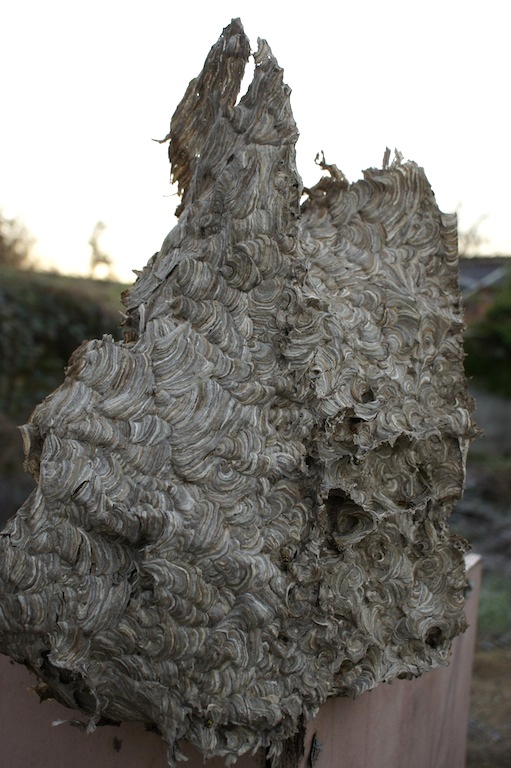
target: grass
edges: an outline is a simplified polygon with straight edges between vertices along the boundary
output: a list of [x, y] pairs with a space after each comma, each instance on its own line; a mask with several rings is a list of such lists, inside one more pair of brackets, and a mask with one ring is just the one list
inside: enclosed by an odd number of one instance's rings
[[511, 630], [511, 584], [503, 575], [493, 572], [488, 572], [483, 578], [481, 589], [478, 619], [478, 631], [481, 639], [490, 640], [499, 640]]

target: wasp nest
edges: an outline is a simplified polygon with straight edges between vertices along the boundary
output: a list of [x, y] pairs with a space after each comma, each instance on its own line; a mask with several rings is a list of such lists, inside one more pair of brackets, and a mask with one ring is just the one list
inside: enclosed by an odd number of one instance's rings
[[141, 720], [157, 729], [169, 745], [169, 760], [180, 753], [175, 744], [185, 738], [207, 755], [235, 756], [267, 744], [277, 755], [283, 741], [330, 696], [357, 695], [380, 683], [447, 664], [451, 639], [464, 630], [464, 542], [450, 534], [445, 521], [462, 490], [466, 449], [474, 432], [464, 378], [455, 217], [440, 213], [422, 168], [398, 158], [350, 185], [336, 167], [322, 163], [325, 174], [300, 205], [303, 189], [295, 164], [296, 129], [283, 74], [265, 41], [259, 42], [253, 80], [245, 96], [236, 103], [250, 47], [238, 19], [226, 28], [171, 119], [169, 154], [182, 197], [178, 222], [126, 297], [125, 341], [108, 337], [83, 343], [71, 357], [63, 385], [38, 406], [24, 432], [28, 468], [39, 486], [1, 534], [0, 649], [36, 672], [60, 701], [89, 715], [91, 727], [101, 721]]

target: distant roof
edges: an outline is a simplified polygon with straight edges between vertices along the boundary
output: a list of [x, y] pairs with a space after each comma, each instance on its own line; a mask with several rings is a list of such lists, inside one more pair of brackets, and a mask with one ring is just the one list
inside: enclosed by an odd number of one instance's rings
[[511, 274], [511, 256], [475, 256], [473, 257], [460, 257], [460, 288], [465, 298], [475, 293], [484, 288], [495, 284], [501, 281], [507, 274]]

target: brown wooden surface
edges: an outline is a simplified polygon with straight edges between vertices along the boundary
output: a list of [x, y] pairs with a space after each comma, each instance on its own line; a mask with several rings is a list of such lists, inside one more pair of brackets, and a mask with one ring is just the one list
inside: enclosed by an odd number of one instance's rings
[[[329, 700], [307, 727], [304, 756], [299, 768], [464, 768], [472, 659], [474, 649], [477, 607], [481, 574], [481, 559], [471, 554], [467, 559], [468, 576], [473, 588], [467, 600], [468, 631], [454, 641], [452, 660], [449, 668], [432, 671], [415, 680], [384, 684], [354, 700], [342, 699]], [[88, 735], [67, 724], [52, 727], [52, 722], [74, 718], [74, 713], [54, 702], [41, 702], [31, 690], [37, 680], [24, 669], [0, 654], [0, 768], [134, 768], [166, 768], [165, 748], [160, 738], [137, 724], [124, 724], [119, 727], [103, 727]], [[188, 768], [223, 768], [225, 762], [219, 758], [205, 762], [193, 749], [187, 748]], [[245, 755], [236, 763], [241, 768], [260, 768], [264, 763], [264, 754]]]

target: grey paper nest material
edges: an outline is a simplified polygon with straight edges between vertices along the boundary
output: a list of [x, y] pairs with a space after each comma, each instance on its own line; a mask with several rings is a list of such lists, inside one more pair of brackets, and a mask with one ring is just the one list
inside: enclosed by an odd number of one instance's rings
[[449, 533], [445, 521], [462, 490], [465, 454], [474, 430], [464, 381], [455, 217], [440, 214], [423, 170], [411, 162], [366, 172], [362, 181], [350, 185], [333, 165], [300, 207], [302, 188], [295, 164], [296, 129], [282, 72], [265, 42], [259, 43], [254, 79], [246, 95], [235, 105], [250, 46], [239, 21], [233, 21], [210, 52], [202, 74], [191, 83], [170, 124], [170, 158], [183, 196], [179, 221], [125, 299], [128, 315], [123, 343], [109, 337], [84, 343], [72, 356], [63, 385], [37, 407], [25, 432], [28, 470], [38, 479], [38, 487], [1, 536], [0, 649], [36, 671], [60, 700], [98, 720], [140, 720], [157, 727], [173, 753], [178, 740], [187, 739], [206, 754], [232, 757], [269, 743], [276, 755], [283, 741], [330, 696], [358, 694], [380, 683], [446, 664], [452, 638], [464, 630], [464, 543]]

